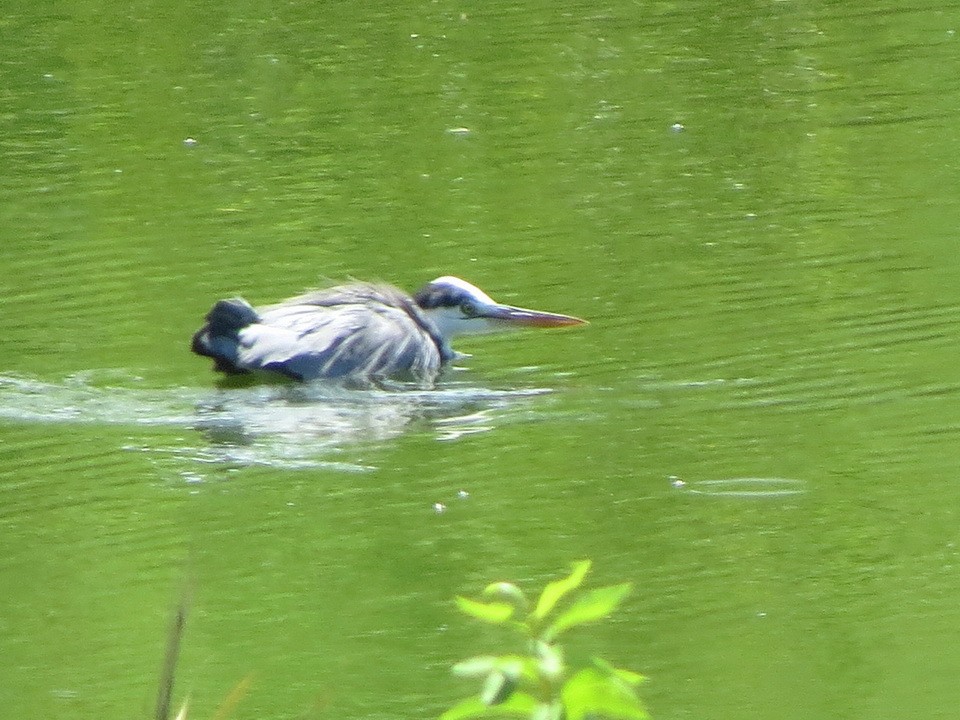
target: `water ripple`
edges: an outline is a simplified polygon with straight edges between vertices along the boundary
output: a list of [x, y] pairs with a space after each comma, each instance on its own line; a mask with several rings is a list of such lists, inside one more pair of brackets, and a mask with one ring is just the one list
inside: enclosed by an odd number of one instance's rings
[[775, 498], [799, 495], [806, 491], [806, 485], [802, 480], [786, 478], [743, 477], [694, 481], [680, 487], [690, 494], [730, 498]]

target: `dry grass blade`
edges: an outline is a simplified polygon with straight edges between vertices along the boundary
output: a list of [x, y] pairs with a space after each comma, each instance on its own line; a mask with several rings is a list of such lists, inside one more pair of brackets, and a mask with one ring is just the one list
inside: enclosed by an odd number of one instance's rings
[[233, 711], [248, 691], [253, 681], [253, 674], [251, 673], [244, 677], [241, 681], [236, 684], [224, 699], [214, 715], [212, 720], [225, 720], [230, 717]]
[[[156, 707], [155, 720], [168, 720], [169, 716], [176, 668], [178, 662], [181, 643], [188, 613], [188, 602], [187, 593], [185, 592], [177, 608], [168, 633], [166, 651], [160, 677]], [[185, 719], [186, 709], [186, 702], [178, 715], [177, 720]]]
[[188, 701], [185, 701], [182, 707], [174, 720], [187, 720], [188, 712]]

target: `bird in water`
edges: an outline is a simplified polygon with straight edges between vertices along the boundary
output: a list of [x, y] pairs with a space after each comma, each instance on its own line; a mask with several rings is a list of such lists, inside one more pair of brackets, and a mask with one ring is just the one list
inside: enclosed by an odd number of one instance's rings
[[411, 380], [424, 387], [432, 384], [444, 366], [461, 356], [450, 347], [451, 339], [457, 335], [490, 333], [515, 327], [558, 327], [582, 324], [586, 321], [567, 315], [531, 310], [498, 303], [480, 289], [459, 278], [445, 275], [432, 281], [411, 296], [390, 285], [355, 282], [297, 296], [269, 306], [255, 308], [242, 298], [219, 300], [206, 316], [206, 322], [193, 336], [192, 351], [214, 359], [217, 371], [233, 374], [263, 371], [300, 381], [330, 379], [364, 386], [386, 379]]

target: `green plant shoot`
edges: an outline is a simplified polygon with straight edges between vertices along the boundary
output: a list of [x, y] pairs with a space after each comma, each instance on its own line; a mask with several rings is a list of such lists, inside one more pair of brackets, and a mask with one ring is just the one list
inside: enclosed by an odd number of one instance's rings
[[618, 668], [599, 658], [593, 658], [588, 666], [574, 670], [566, 665], [558, 637], [572, 628], [603, 619], [614, 611], [631, 589], [629, 582], [577, 593], [592, 565], [589, 560], [573, 563], [570, 575], [547, 584], [532, 607], [525, 593], [513, 583], [498, 582], [487, 585], [480, 601], [457, 596], [457, 605], [465, 614], [488, 623], [511, 628], [523, 638], [525, 653], [476, 656], [457, 663], [452, 670], [456, 676], [479, 681], [480, 687], [476, 694], [461, 701], [442, 715], [441, 720], [472, 720], [476, 718], [527, 718], [531, 720], [588, 720], [601, 717], [613, 720], [647, 720], [649, 716], [636, 692], [645, 677], [634, 672]]

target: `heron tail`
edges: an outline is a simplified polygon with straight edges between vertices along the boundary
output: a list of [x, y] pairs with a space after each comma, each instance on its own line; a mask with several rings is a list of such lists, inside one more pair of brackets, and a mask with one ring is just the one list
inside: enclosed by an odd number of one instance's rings
[[244, 298], [232, 298], [218, 301], [206, 316], [207, 327], [212, 334], [219, 335], [233, 333], [260, 320], [258, 313]]
[[245, 372], [236, 363], [238, 332], [251, 324], [259, 322], [260, 317], [254, 308], [243, 298], [232, 298], [218, 301], [207, 314], [205, 324], [192, 337], [191, 350], [198, 355], [214, 358], [216, 370], [228, 372]]

